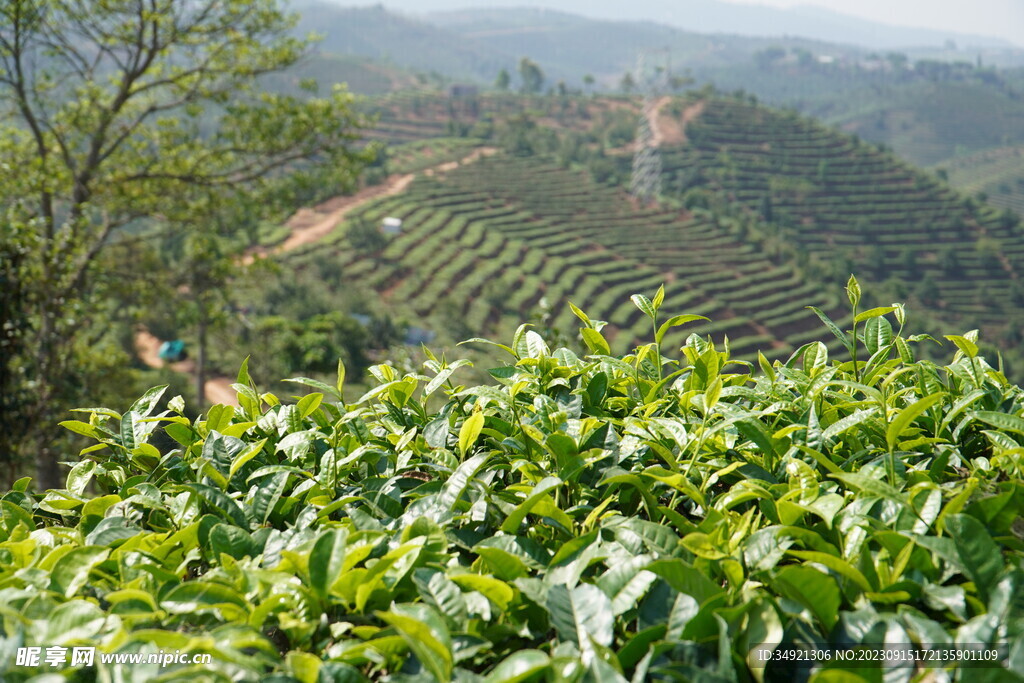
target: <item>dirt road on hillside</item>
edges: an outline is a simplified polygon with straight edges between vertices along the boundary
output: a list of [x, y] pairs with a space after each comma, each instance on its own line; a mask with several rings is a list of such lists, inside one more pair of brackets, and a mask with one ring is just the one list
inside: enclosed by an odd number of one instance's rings
[[[258, 257], [263, 258], [271, 254], [279, 254], [321, 240], [333, 231], [348, 213], [377, 198], [395, 195], [405, 190], [416, 177], [415, 173], [390, 175], [381, 185], [367, 187], [352, 195], [334, 197], [312, 208], [303, 208], [296, 212], [285, 224], [291, 231], [288, 237], [280, 244], [269, 250], [263, 247], [248, 250], [241, 256], [241, 262], [246, 265], [251, 264]], [[137, 356], [148, 366], [154, 368], [164, 367], [165, 363], [159, 356], [159, 348], [163, 342], [145, 329], [136, 330], [134, 341]], [[204, 395], [209, 404], [238, 405], [235, 391], [231, 388], [232, 380], [226, 377], [213, 377], [204, 382]], [[496, 153], [498, 148], [482, 147], [475, 150], [461, 160], [446, 162], [427, 169], [423, 173], [427, 176], [448, 172]], [[171, 369], [184, 374], [195, 375], [195, 363], [192, 359], [168, 364]]]
[[663, 114], [662, 110], [672, 99], [668, 97], [664, 97], [658, 102], [651, 119], [651, 126], [655, 140], [655, 144], [659, 146], [663, 144], [672, 145], [678, 145], [687, 143], [686, 127], [704, 111], [705, 101], [700, 101], [687, 107], [680, 117], [676, 118], [670, 114]]
[[[700, 101], [687, 107], [679, 118], [663, 111], [673, 100], [673, 96], [663, 96], [657, 100], [652, 108], [648, 113], [648, 122], [652, 135], [652, 140], [655, 147], [660, 147], [664, 145], [681, 145], [687, 142], [685, 131], [687, 125], [701, 115], [706, 103]], [[637, 147], [640, 143], [638, 139], [623, 146], [606, 150], [611, 154], [636, 153]]]
[[[312, 208], [301, 209], [284, 224], [291, 229], [290, 235], [280, 244], [270, 250], [260, 247], [247, 251], [242, 263], [252, 263], [256, 256], [264, 257], [272, 253], [279, 254], [322, 239], [332, 232], [347, 214], [373, 200], [378, 198], [391, 196], [404, 192], [416, 177], [415, 173], [390, 175], [382, 184], [365, 188], [352, 195], [334, 197]], [[423, 173], [427, 176], [450, 171], [496, 152], [496, 148], [485, 147], [477, 149], [461, 160], [446, 162], [427, 169]]]
[[[137, 355], [146, 365], [152, 368], [162, 368], [166, 363], [159, 356], [159, 348], [163, 342], [145, 329], [138, 329], [135, 334], [134, 342]], [[238, 406], [236, 392], [231, 387], [232, 381], [226, 377], [215, 377], [204, 381], [204, 392], [206, 399], [211, 405], [218, 404]], [[188, 359], [180, 362], [167, 364], [174, 371], [191, 376], [195, 374], [195, 360]]]

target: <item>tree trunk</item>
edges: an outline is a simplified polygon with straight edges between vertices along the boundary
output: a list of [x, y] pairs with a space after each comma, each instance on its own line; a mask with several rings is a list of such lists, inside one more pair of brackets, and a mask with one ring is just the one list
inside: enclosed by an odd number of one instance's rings
[[206, 348], [207, 324], [206, 313], [201, 310], [198, 325], [198, 345], [196, 363], [196, 373], [195, 377], [196, 383], [197, 405], [199, 413], [203, 411], [205, 407], [205, 382]]
[[59, 333], [55, 320], [56, 316], [51, 307], [53, 302], [48, 300], [44, 304], [40, 321], [35, 371], [39, 385], [34, 408], [30, 413], [35, 423], [30, 426], [31, 432], [36, 438], [29, 437], [25, 442], [35, 462], [36, 470], [36, 484], [40, 490], [60, 488], [62, 484], [61, 468], [57, 461], [57, 454], [53, 451], [51, 440], [56, 436], [52, 433], [57, 430], [52, 402], [59, 392], [55, 390], [59, 364], [55, 335]]
[[38, 490], [45, 490], [61, 488], [63, 485], [61, 468], [57, 461], [56, 456], [49, 446], [40, 446], [36, 451], [35, 461], [36, 467], [36, 483]]

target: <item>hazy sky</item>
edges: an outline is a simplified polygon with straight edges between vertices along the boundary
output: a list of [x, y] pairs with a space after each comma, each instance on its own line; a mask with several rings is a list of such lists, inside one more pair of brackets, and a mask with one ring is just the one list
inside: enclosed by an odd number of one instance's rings
[[1024, 0], [724, 0], [735, 4], [756, 4], [785, 8], [801, 5], [812, 5], [851, 15], [886, 23], [1001, 37], [1024, 47]]

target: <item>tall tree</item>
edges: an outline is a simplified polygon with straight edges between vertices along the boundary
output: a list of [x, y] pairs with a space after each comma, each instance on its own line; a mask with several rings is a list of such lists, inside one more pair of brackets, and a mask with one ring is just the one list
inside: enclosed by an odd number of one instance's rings
[[636, 88], [636, 81], [630, 72], [626, 72], [620, 81], [619, 88], [625, 94], [631, 94]]
[[511, 79], [507, 69], [502, 68], [499, 72], [495, 82], [495, 87], [499, 90], [504, 92], [509, 89]]
[[524, 93], [531, 94], [539, 93], [542, 89], [545, 78], [542, 70], [537, 64], [528, 58], [524, 57], [519, 62], [518, 69], [522, 85], [522, 89]]
[[0, 355], [0, 395], [4, 403], [0, 423], [0, 458], [35, 457], [40, 485], [55, 486], [60, 475], [48, 435], [84, 380], [77, 354], [102, 321], [96, 319], [101, 300], [102, 263], [111, 251], [154, 220], [183, 226], [229, 202], [253, 202], [269, 208], [287, 203], [297, 190], [307, 190], [317, 172], [330, 167], [336, 182], [347, 184], [366, 155], [352, 150], [362, 119], [353, 113], [351, 96], [338, 89], [328, 97], [303, 99], [258, 92], [257, 77], [292, 66], [302, 55], [307, 44], [288, 35], [294, 23], [279, 0], [4, 0], [0, 5], [0, 200], [6, 211], [0, 218], [0, 278], [5, 286], [0, 309], [3, 351]]

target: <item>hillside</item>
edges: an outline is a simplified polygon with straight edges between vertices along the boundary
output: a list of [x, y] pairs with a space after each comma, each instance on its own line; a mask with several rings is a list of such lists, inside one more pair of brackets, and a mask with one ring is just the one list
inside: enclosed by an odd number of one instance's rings
[[623, 73], [634, 70], [638, 53], [666, 49], [671, 52], [671, 64], [678, 72], [689, 71], [699, 78], [709, 69], [747, 63], [757, 51], [779, 43], [791, 49], [804, 48], [846, 54], [858, 54], [857, 48], [835, 46], [804, 39], [743, 37], [729, 34], [702, 34], [654, 22], [598, 20], [556, 11], [526, 8], [500, 9], [465, 10], [428, 16], [434, 23], [469, 40], [484, 41], [508, 53], [527, 55], [541, 63], [571, 75], [570, 85], [578, 86], [585, 74], [593, 74], [608, 88], [617, 89]]
[[[805, 306], [815, 305], [838, 317], [839, 286], [852, 271], [874, 285], [868, 288], [877, 304], [909, 297], [929, 319], [982, 329], [988, 343], [1012, 344], [1021, 321], [1011, 312], [1024, 294], [1014, 262], [1024, 251], [1024, 241], [1017, 217], [985, 209], [884, 151], [795, 114], [776, 111], [735, 98], [675, 99], [662, 108], [665, 204], [659, 208], [639, 208], [625, 195], [632, 147], [614, 141], [614, 131], [635, 126], [637, 102], [626, 99], [489, 96], [457, 100], [423, 94], [387, 97], [380, 133], [389, 139], [420, 140], [392, 152], [394, 170], [433, 166], [447, 154], [465, 157], [467, 146], [453, 146], [440, 135], [473, 130], [506, 150], [460, 167], [418, 175], [403, 193], [361, 206], [329, 238], [284, 256], [287, 266], [302, 271], [324, 263], [344, 274], [336, 287], [359, 287], [396, 320], [418, 321], [450, 343], [475, 335], [508, 333], [513, 321], [550, 311], [546, 326], [564, 332], [574, 327], [569, 300], [609, 324], [608, 339], [619, 349], [643, 339], [647, 325], [628, 301], [628, 294], [665, 284], [667, 306], [711, 318], [689, 331], [726, 335], [736, 356], [749, 358], [756, 348], [778, 358], [819, 337], [839, 350]], [[402, 232], [375, 250], [354, 250], [345, 233], [361, 226], [375, 226], [386, 216], [403, 219]]]
[[898, 162], [892, 155], [791, 113], [777, 112], [741, 101], [718, 99], [709, 103], [702, 116], [687, 128], [692, 145], [667, 154], [666, 169], [686, 178], [690, 192], [710, 191], [760, 214], [774, 239], [794, 246], [833, 268], [834, 276], [852, 270], [880, 282], [891, 278], [903, 282], [903, 293], [914, 292], [940, 315], [995, 330], [1011, 319], [1021, 293], [1018, 269], [1024, 250], [1024, 235], [1018, 217], [979, 206], [938, 182], [935, 178]]
[[[512, 322], [543, 308], [553, 311], [549, 326], [566, 333], [574, 327], [568, 300], [609, 323], [608, 339], [618, 348], [629, 346], [649, 332], [649, 324], [629, 302], [629, 294], [666, 285], [666, 306], [711, 317], [711, 324], [691, 326], [687, 332], [727, 334], [736, 353], [748, 357], [759, 347], [776, 358], [821, 335], [820, 323], [794, 297], [831, 311], [839, 300], [801, 279], [792, 268], [774, 265], [751, 246], [740, 243], [711, 217], [697, 218], [675, 209], [638, 210], [622, 193], [597, 184], [580, 171], [568, 171], [544, 160], [493, 155], [441, 175], [417, 179], [402, 195], [371, 204], [345, 223], [378, 222], [386, 215], [403, 219], [403, 231], [378, 254], [360, 254], [350, 248], [339, 231], [332, 245], [316, 245], [285, 258], [287, 266], [302, 270], [321, 258], [334, 264], [351, 280], [374, 290], [396, 316], [429, 321], [451, 341], [484, 333], [508, 332]], [[680, 345], [684, 337], [675, 334], [665, 343]], [[757, 309], [762, 323], [751, 322], [750, 315]]]
[[426, 80], [412, 71], [386, 61], [358, 55], [346, 55], [330, 53], [319, 49], [303, 59], [293, 69], [263, 77], [262, 82], [267, 90], [289, 94], [302, 94], [302, 82], [307, 79], [316, 80], [320, 93], [326, 93], [336, 84], [344, 84], [351, 92], [361, 95], [379, 95], [413, 88]]
[[954, 159], [939, 166], [948, 174], [950, 183], [971, 194], [983, 193], [991, 204], [1012, 210], [1024, 216], [1024, 146], [1017, 145], [999, 148], [976, 153], [967, 157]]
[[884, 143], [905, 159], [922, 166], [931, 166], [959, 156], [997, 147], [1024, 143], [1024, 92], [1007, 85], [974, 81], [921, 82], [886, 85], [870, 90], [855, 90], [842, 97], [806, 109], [825, 121], [873, 142]]
[[415, 81], [408, 72], [418, 75], [417, 85], [462, 81], [489, 88], [502, 68], [512, 74], [512, 88], [519, 88], [516, 65], [523, 55], [538, 63], [544, 74], [545, 89], [619, 91], [624, 74], [634, 72], [638, 53], [658, 49], [647, 57], [654, 66], [667, 67], [672, 75], [698, 84], [711, 83], [724, 92], [744, 90], [773, 105], [792, 107], [874, 142], [886, 144], [911, 163], [930, 166], [965, 154], [1024, 141], [1024, 69], [996, 69], [993, 64], [1013, 63], [983, 50], [907, 50], [878, 56], [861, 47], [788, 37], [763, 37], [697, 33], [653, 22], [600, 20], [567, 13], [531, 8], [466, 9], [414, 17], [397, 14], [382, 7], [342, 7], [319, 0], [297, 4], [303, 15], [298, 33], [313, 31], [322, 36], [316, 60], [304, 70], [327, 84], [349, 79], [355, 92], [379, 93]]
[[[903, 49], [918, 46], [940, 46], [950, 41], [966, 47], [1007, 50], [1024, 47], [1019, 36], [1007, 29], [1001, 32], [1004, 38], [973, 34], [961, 30], [940, 30], [914, 27], [900, 24], [921, 24], [920, 18], [898, 20], [899, 11], [890, 10], [890, 20], [879, 22], [804, 4], [783, 8], [751, 3], [722, 2], [718, 0], [689, 0], [683, 5], [673, 0], [642, 0], [626, 3], [616, 0], [559, 0], [555, 2], [531, 2], [532, 6], [550, 7], [595, 19], [617, 21], [640, 20], [658, 23], [693, 32], [736, 34], [751, 37], [799, 36], [815, 40], [860, 45], [879, 50]], [[431, 20], [447, 14], [488, 13], [495, 11], [511, 13], [524, 11], [523, 3], [509, 1], [498, 7], [481, 8], [465, 0], [390, 0], [384, 5], [399, 12], [426, 13]], [[1007, 27], [1024, 18], [1018, 7], [1003, 3]], [[360, 0], [334, 0], [343, 4], [359, 4]]]
[[320, 52], [340, 55], [368, 57], [389, 62], [422, 74], [436, 73], [447, 78], [477, 80], [490, 83], [501, 68], [513, 66], [519, 55], [503, 53], [486, 42], [469, 39], [429, 23], [387, 11], [382, 5], [363, 7], [342, 7], [323, 0], [306, 0], [293, 4], [301, 16], [295, 32], [303, 36], [313, 32], [322, 38], [317, 46]]

